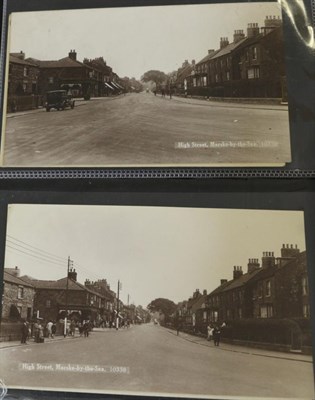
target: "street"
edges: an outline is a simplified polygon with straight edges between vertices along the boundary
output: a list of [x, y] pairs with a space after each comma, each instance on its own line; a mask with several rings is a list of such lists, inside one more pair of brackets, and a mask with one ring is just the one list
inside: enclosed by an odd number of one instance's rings
[[170, 99], [148, 93], [134, 93], [116, 97], [96, 98], [88, 102], [77, 101], [74, 109], [47, 112], [43, 109], [21, 115], [12, 114], [7, 118], [3, 166], [42, 166], [159, 166], [163, 165], [184, 166], [242, 164], [278, 165], [290, 161], [289, 127], [287, 106], [283, 106], [228, 103], [174, 97]]
[[[76, 338], [41, 344], [35, 344], [1, 349], [0, 377], [7, 387], [37, 388], [41, 387], [75, 391], [122, 393], [197, 395], [264, 397], [299, 398], [314, 398], [312, 362], [289, 358], [283, 352], [274, 357], [267, 352], [262, 351], [256, 355], [250, 352], [234, 350], [227, 351], [225, 347], [204, 346], [187, 340], [182, 332], [179, 336], [165, 328], [151, 324], [147, 324], [124, 329], [93, 332], [89, 338]], [[70, 368], [69, 365], [75, 368], [89, 366], [97, 367], [100, 372], [65, 371], [61, 368]]]

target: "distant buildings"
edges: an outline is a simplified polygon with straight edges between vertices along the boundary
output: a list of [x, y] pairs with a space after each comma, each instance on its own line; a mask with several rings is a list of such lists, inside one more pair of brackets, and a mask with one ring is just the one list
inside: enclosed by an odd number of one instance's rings
[[[38, 280], [28, 276], [20, 276], [20, 270], [17, 268], [13, 269], [5, 268], [4, 275], [4, 286], [2, 306], [2, 321], [18, 321], [22, 319], [34, 320], [38, 317], [46, 321], [51, 320], [57, 321], [65, 318], [66, 314], [70, 318], [80, 321], [88, 319], [98, 324], [102, 321], [113, 321], [115, 317], [115, 313], [118, 307], [116, 293], [111, 290], [109, 285], [105, 279], [94, 282], [86, 280], [84, 285], [77, 281], [77, 273], [75, 269], [71, 268], [68, 276], [57, 280]], [[119, 311], [122, 318], [127, 316], [124, 303], [119, 300]]]
[[[292, 346], [294, 341], [297, 349], [301, 348], [302, 343], [311, 345], [310, 314], [310, 305], [306, 255], [306, 251], [300, 252], [297, 246], [284, 244], [281, 249], [281, 255], [277, 258], [272, 251], [264, 252], [260, 261], [256, 258], [249, 258], [246, 271], [240, 266], [234, 266], [232, 279], [221, 279], [220, 285], [209, 293], [196, 290], [191, 298], [178, 304], [175, 317], [186, 331], [206, 334], [208, 324], [212, 326], [226, 324], [228, 328], [223, 331], [223, 336], [245, 341], [259, 342], [266, 340], [275, 343], [280, 343]], [[270, 326], [269, 336], [260, 334]], [[270, 323], [269, 325], [263, 324], [263, 320]]]
[[[63, 89], [74, 97], [84, 97], [87, 101], [91, 97], [95, 97], [115, 95], [128, 91], [137, 91], [132, 89], [130, 82], [126, 82], [126, 79], [121, 79], [106, 62], [102, 57], [91, 59], [85, 58], [81, 63], [77, 58], [77, 54], [75, 50], [70, 50], [67, 56], [58, 60], [40, 60], [30, 57], [26, 59], [23, 52], [10, 54], [9, 66], [8, 105], [8, 111], [14, 111], [35, 108], [43, 104], [44, 98], [47, 91]], [[134, 85], [139, 86], [139, 82], [134, 80]]]
[[285, 99], [286, 95], [285, 78], [284, 45], [281, 19], [273, 16], [267, 16], [263, 27], [259, 28], [258, 23], [248, 23], [246, 35], [243, 30], [235, 30], [232, 43], [227, 37], [220, 37], [219, 49], [210, 49], [205, 57], [197, 63], [193, 61], [190, 65], [187, 60], [179, 70], [175, 85], [178, 94], [210, 97], [269, 98], [280, 98]]

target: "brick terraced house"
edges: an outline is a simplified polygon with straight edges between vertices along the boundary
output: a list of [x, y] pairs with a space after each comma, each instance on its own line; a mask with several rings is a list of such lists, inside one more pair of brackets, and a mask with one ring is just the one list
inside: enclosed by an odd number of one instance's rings
[[2, 307], [2, 321], [6, 321], [24, 319], [31, 319], [33, 315], [34, 300], [35, 294], [35, 289], [32, 284], [19, 277], [20, 271], [17, 267], [15, 268], [4, 268], [3, 286]]

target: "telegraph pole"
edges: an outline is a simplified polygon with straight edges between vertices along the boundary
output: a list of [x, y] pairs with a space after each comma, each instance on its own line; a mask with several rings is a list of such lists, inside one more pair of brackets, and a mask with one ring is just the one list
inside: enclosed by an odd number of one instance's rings
[[119, 326], [119, 296], [121, 284], [120, 280], [118, 280], [117, 293], [117, 308], [116, 325], [116, 330], [118, 330]]
[[65, 310], [64, 329], [64, 337], [66, 337], [67, 333], [67, 323], [68, 317], [67, 319], [68, 313], [68, 296], [69, 282], [69, 278], [70, 266], [74, 265], [73, 264], [73, 262], [70, 258], [70, 256], [68, 257], [67, 270], [67, 274], [66, 287], [65, 306]]

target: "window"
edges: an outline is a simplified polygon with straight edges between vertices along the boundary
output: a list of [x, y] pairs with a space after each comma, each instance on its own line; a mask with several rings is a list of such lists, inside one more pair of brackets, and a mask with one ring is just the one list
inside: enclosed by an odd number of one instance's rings
[[230, 72], [228, 71], [227, 70], [226, 75], [227, 80], [230, 80]]
[[247, 78], [250, 79], [256, 79], [260, 77], [259, 68], [257, 67], [253, 67], [255, 68], [249, 68], [247, 71]]
[[46, 308], [50, 308], [51, 306], [51, 300], [46, 300]]
[[310, 306], [308, 305], [303, 305], [303, 317], [306, 318], [310, 318]]
[[258, 298], [262, 298], [263, 288], [262, 289], [262, 284], [260, 281], [258, 284]]
[[207, 320], [207, 313], [205, 310], [203, 313], [203, 321], [206, 322]]
[[254, 47], [253, 47], [252, 51], [253, 49], [252, 56], [253, 60], [257, 60], [257, 49], [258, 48]]
[[207, 86], [207, 78], [205, 75], [203, 78], [203, 86]]
[[264, 306], [260, 306], [260, 317], [263, 318], [271, 318], [273, 315], [273, 309], [272, 305], [262, 305]]
[[19, 288], [18, 286], [18, 299], [23, 299], [24, 295], [24, 289], [21, 285]]
[[308, 281], [307, 277], [302, 277], [302, 294], [304, 295], [308, 295]]
[[238, 316], [241, 320], [242, 316], [242, 308], [239, 308], [238, 311]]
[[196, 78], [193, 78], [193, 86], [196, 87], [197, 85], [197, 83]]
[[266, 295], [267, 297], [271, 296], [271, 281], [269, 280], [267, 281], [266, 282]]
[[49, 76], [48, 81], [49, 84], [53, 84], [54, 82], [54, 77], [50, 77]]
[[215, 77], [215, 81], [218, 82], [219, 82], [219, 74], [216, 74]]
[[26, 83], [22, 83], [24, 84], [22, 85], [24, 93], [26, 92], [27, 88], [27, 84]]
[[29, 69], [26, 67], [24, 67], [23, 70], [23, 76], [26, 77], [27, 77], [29, 73]]

